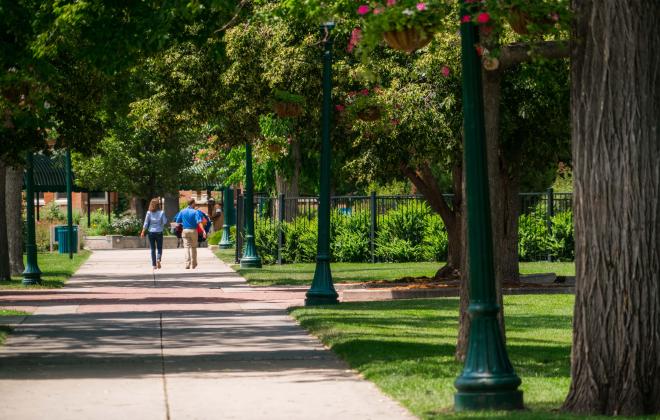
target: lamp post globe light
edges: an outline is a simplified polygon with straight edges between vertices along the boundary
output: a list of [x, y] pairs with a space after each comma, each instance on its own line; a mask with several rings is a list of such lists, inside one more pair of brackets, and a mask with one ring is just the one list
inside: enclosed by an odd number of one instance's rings
[[332, 41], [330, 37], [331, 31], [335, 25], [332, 21], [321, 25], [321, 33], [323, 37], [323, 77], [322, 81], [323, 93], [321, 124], [322, 143], [321, 144], [319, 197], [318, 218], [318, 236], [316, 266], [311, 288], [306, 292], [305, 306], [338, 303], [338, 295], [333, 285], [330, 263], [330, 173], [331, 156], [330, 137], [332, 72]]
[[[521, 380], [515, 373], [509, 360], [497, 317], [500, 308], [497, 303], [493, 259], [489, 193], [480, 60], [475, 47], [478, 42], [478, 29], [470, 22], [462, 22], [461, 26], [464, 129], [464, 159], [466, 167], [466, 189], [469, 263], [469, 312], [471, 321], [466, 358], [463, 371], [456, 381], [455, 411], [476, 410], [510, 410], [523, 408], [522, 392], [518, 390]], [[461, 16], [467, 13], [463, 8]]]
[[252, 147], [251, 143], [247, 142], [245, 147], [246, 153], [246, 171], [245, 194], [244, 216], [245, 218], [245, 244], [240, 262], [241, 268], [262, 268], [262, 263], [261, 259], [258, 254], [255, 242], [254, 231], [254, 191], [252, 165]]

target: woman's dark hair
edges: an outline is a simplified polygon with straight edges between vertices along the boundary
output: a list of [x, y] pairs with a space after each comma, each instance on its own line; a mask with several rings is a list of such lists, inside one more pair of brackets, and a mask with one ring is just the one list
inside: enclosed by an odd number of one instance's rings
[[161, 209], [160, 200], [157, 198], [153, 198], [150, 202], [148, 210], [151, 212], [153, 212], [157, 211]]

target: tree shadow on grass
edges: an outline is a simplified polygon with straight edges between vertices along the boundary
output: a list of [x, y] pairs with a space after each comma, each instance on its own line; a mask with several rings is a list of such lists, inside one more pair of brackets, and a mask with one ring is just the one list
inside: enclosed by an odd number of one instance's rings
[[[397, 364], [406, 363], [406, 371], [399, 370], [398, 374], [422, 375], [431, 378], [448, 374], [454, 375], [459, 364], [453, 360], [457, 332], [458, 298], [432, 299], [345, 303], [334, 306], [325, 306], [312, 309], [302, 308], [292, 308], [293, 314], [305, 328], [317, 333], [340, 355], [354, 367], [361, 370], [366, 369], [371, 365], [393, 362], [393, 370]], [[570, 368], [570, 343], [556, 339], [553, 335], [543, 336], [535, 332], [540, 329], [571, 330], [571, 317], [566, 315], [526, 314], [521, 315], [513, 314], [507, 316], [507, 332], [512, 336], [507, 343], [510, 359], [521, 375], [552, 378], [568, 377]]]

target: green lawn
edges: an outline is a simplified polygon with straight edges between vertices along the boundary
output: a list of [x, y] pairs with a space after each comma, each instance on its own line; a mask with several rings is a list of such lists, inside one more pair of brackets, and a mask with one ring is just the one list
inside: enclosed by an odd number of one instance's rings
[[87, 259], [92, 253], [87, 250], [83, 250], [74, 255], [73, 260], [70, 260], [68, 254], [48, 253], [42, 253], [38, 254], [38, 263], [39, 267], [42, 272], [42, 284], [31, 286], [23, 286], [21, 282], [21, 276], [13, 277], [11, 282], [0, 282], [0, 289], [11, 289], [28, 287], [31, 288], [58, 288], [63, 286], [67, 279], [71, 277], [77, 270]]
[[[334, 283], [349, 282], [358, 282], [374, 280], [394, 280], [405, 277], [433, 276], [442, 264], [433, 262], [422, 262], [418, 263], [332, 263], [332, 270]], [[282, 285], [309, 285], [314, 273], [315, 264], [311, 263], [276, 265], [265, 265], [260, 269], [242, 269], [234, 264], [234, 249], [214, 251], [219, 258], [231, 265], [242, 276], [247, 279], [250, 284], [259, 286]], [[573, 262], [563, 263], [534, 262], [520, 264], [521, 273], [525, 274], [554, 272], [558, 275], [574, 275], [575, 268]]]
[[451, 409], [455, 390], [453, 384], [462, 367], [454, 358], [457, 324], [458, 299], [452, 298], [356, 303], [344, 303], [331, 307], [295, 308], [290, 312], [300, 323], [368, 379], [374, 382], [384, 392], [400, 402], [420, 418], [431, 419], [444, 417], [463, 418], [488, 417], [522, 419], [566, 418], [565, 414], [552, 411], [559, 408], [568, 390], [570, 365], [571, 322], [574, 297], [569, 295], [520, 295], [504, 296], [509, 354], [517, 373], [522, 378], [525, 404], [530, 410], [516, 413], [490, 412], [467, 414], [454, 414]]
[[0, 309], [0, 345], [3, 344], [8, 334], [11, 332], [12, 328], [1, 324], [3, 324], [3, 317], [11, 317], [15, 316], [28, 315], [28, 313], [26, 312], [14, 310]]

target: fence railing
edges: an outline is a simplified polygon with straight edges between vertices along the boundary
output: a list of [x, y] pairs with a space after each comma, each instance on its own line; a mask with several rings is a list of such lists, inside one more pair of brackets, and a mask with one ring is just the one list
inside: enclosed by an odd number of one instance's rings
[[[430, 208], [422, 195], [394, 196], [379, 196], [373, 193], [368, 196], [332, 196], [330, 201], [332, 214], [348, 217], [364, 217], [369, 226], [369, 238], [370, 262], [378, 261], [376, 249], [379, 227], [392, 211], [397, 210], [400, 218], [405, 220], [407, 216], [414, 217], [425, 209], [430, 213], [427, 217], [440, 218]], [[277, 197], [256, 194], [254, 198], [254, 206], [255, 226], [265, 223], [279, 225], [277, 237], [278, 254], [276, 260], [278, 264], [282, 263], [282, 250], [284, 243], [284, 223], [293, 225], [317, 223], [318, 205], [318, 197], [285, 197], [281, 195]], [[555, 214], [570, 211], [572, 207], [572, 193], [558, 193], [549, 188], [546, 192], [519, 193], [519, 213], [521, 217], [533, 215], [544, 220], [546, 234], [551, 236], [553, 228], [553, 218]], [[236, 262], [240, 260], [243, 246], [244, 224], [244, 195], [237, 190], [236, 199]], [[525, 254], [528, 260], [552, 260], [552, 249], [543, 250], [541, 245], [540, 250]], [[451, 205], [452, 194], [445, 194], [444, 198]], [[414, 219], [408, 221], [414, 224]]]

